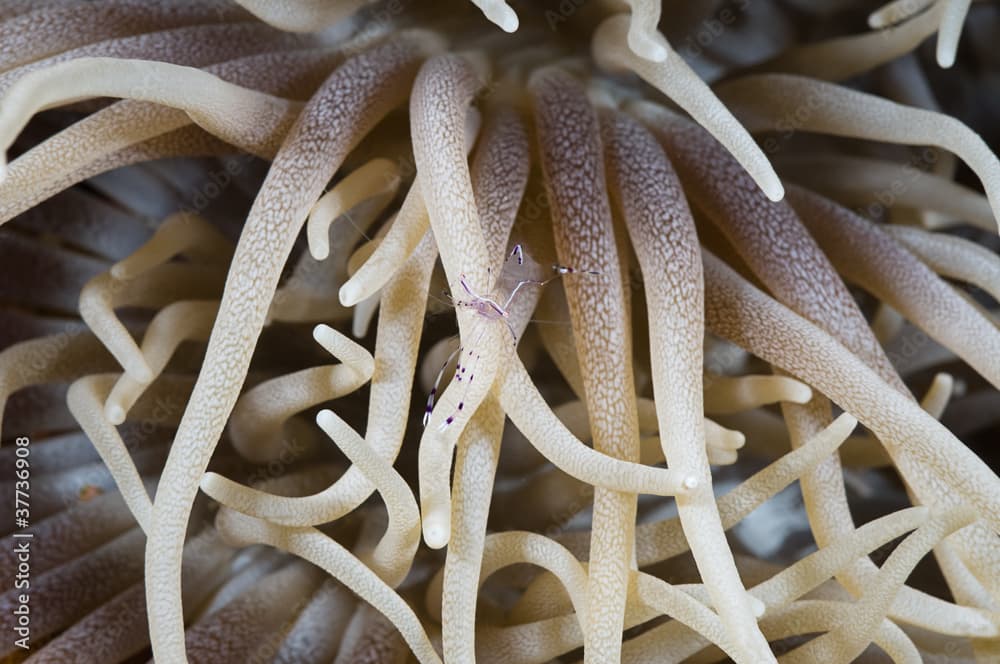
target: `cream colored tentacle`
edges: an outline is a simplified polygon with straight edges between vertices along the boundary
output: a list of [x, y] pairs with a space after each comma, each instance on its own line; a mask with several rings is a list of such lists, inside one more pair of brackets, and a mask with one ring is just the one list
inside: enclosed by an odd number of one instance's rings
[[374, 359], [368, 351], [331, 327], [320, 324], [313, 329], [313, 338], [331, 355], [340, 360], [341, 364], [312, 367], [264, 381], [241, 395], [230, 416], [229, 431], [233, 446], [242, 456], [256, 463], [266, 463], [279, 457], [285, 437], [281, 434], [285, 422], [294, 415], [326, 401], [337, 399], [355, 391], [371, 379], [374, 369]]
[[377, 293], [393, 276], [397, 267], [404, 264], [429, 229], [429, 220], [421, 191], [418, 174], [404, 200], [389, 231], [372, 253], [357, 270], [340, 288], [339, 297], [342, 305], [346, 307], [354, 306]]
[[[794, 203], [812, 232], [823, 245], [827, 253], [846, 276], [886, 301], [927, 331], [929, 335], [953, 350], [995, 386], [1000, 384], [1000, 372], [995, 359], [1000, 352], [1000, 334], [993, 323], [907, 251], [869, 222], [813, 194], [797, 189], [793, 192]], [[964, 556], [972, 562], [978, 576], [996, 592], [996, 577], [1000, 574], [1000, 550], [985, 544], [992, 538], [985, 532], [976, 533], [970, 528], [957, 537], [964, 542], [962, 549]], [[922, 488], [921, 469], [902, 466], [915, 494], [928, 505], [955, 506], [950, 493], [930, 494]], [[955, 334], [956, 323], [963, 328], [964, 334]]]
[[210, 223], [195, 213], [179, 212], [164, 219], [157, 228], [152, 238], [133, 253], [114, 264], [110, 270], [112, 277], [122, 280], [132, 279], [149, 270], [168, 261], [180, 253], [189, 256], [197, 261], [225, 266], [231, 261], [233, 245]]
[[522, 362], [516, 360], [509, 368], [500, 392], [501, 403], [511, 421], [542, 455], [562, 471], [585, 483], [619, 492], [674, 496], [689, 491], [692, 478], [676, 470], [656, 468], [626, 461], [597, 451], [580, 441], [559, 420], [549, 407], [528, 374]]
[[777, 161], [778, 169], [790, 179], [814, 191], [828, 195], [847, 204], [862, 206], [875, 213], [886, 207], [902, 206], [938, 213], [926, 221], [926, 227], [934, 229], [966, 222], [988, 231], [996, 230], [997, 225], [988, 201], [983, 195], [940, 175], [924, 171], [912, 165], [853, 156], [808, 154], [791, 156]]
[[419, 544], [420, 535], [419, 514], [413, 494], [403, 479], [386, 460], [379, 457], [369, 445], [346, 423], [330, 410], [322, 410], [317, 414], [316, 422], [381, 494], [388, 513], [388, 524], [385, 533], [371, 553], [362, 559], [389, 587], [396, 587], [401, 584], [410, 570]]
[[953, 508], [936, 514], [896, 547], [882, 566], [876, 578], [860, 600], [853, 604], [850, 619], [840, 623], [836, 628], [790, 653], [785, 659], [791, 664], [803, 664], [817, 661], [852, 660], [858, 657], [874, 636], [898, 590], [918, 562], [947, 535], [975, 521], [977, 517], [974, 511], [967, 508]]
[[[57, 175], [49, 180], [41, 180], [52, 166], [39, 163], [38, 178], [28, 177], [16, 158], [10, 165], [7, 179], [0, 182], [0, 191], [11, 192], [11, 196], [0, 199], [0, 225], [60, 192], [70, 189], [73, 185], [105, 172], [138, 163], [173, 157], [190, 157], [221, 156], [236, 153], [237, 149], [196, 126], [190, 125], [115, 151], [67, 173]], [[16, 185], [20, 182], [29, 182], [28, 186], [19, 189]], [[64, 131], [72, 132], [76, 124]], [[64, 153], [64, 157], [69, 161], [69, 155]]]
[[127, 374], [140, 383], [150, 383], [153, 378], [153, 372], [132, 336], [114, 312], [115, 308], [126, 306], [139, 306], [147, 308], [158, 308], [179, 300], [216, 298], [224, 277], [224, 271], [217, 267], [177, 263], [164, 263], [145, 272], [133, 279], [117, 280], [108, 272], [97, 275], [84, 286], [80, 293], [80, 316], [121, 364]]
[[[420, 186], [427, 205], [430, 222], [452, 292], [465, 293], [460, 281], [466, 280], [476, 292], [486, 293], [492, 285], [487, 268], [490, 264], [466, 159], [466, 113], [472, 98], [482, 85], [481, 74], [468, 60], [456, 55], [442, 55], [427, 61], [417, 78], [411, 102], [411, 130]], [[418, 460], [423, 535], [427, 544], [433, 548], [445, 547], [449, 539], [451, 503], [449, 480], [453, 449], [462, 429], [503, 371], [502, 354], [512, 354], [505, 326], [492, 324], [466, 307], [455, 309], [464, 348], [460, 360], [474, 366], [475, 381], [453, 381], [439, 401], [421, 437]], [[494, 348], [498, 352], [482, 352]]]
[[[955, 153], [969, 165], [982, 182], [995, 217], [1000, 216], [1000, 162], [980, 137], [962, 122], [944, 114], [900, 105], [873, 95], [802, 77], [778, 74], [744, 77], [722, 85], [718, 91], [720, 98], [727, 102], [751, 132], [779, 130], [785, 138], [796, 131], [808, 131], [894, 143], [937, 146]], [[791, 99], [803, 100], [807, 111], [790, 115], [787, 105]]]
[[873, 11], [868, 17], [868, 26], [874, 29], [879, 29], [900, 23], [923, 11], [938, 0], [893, 0]]
[[320, 567], [386, 616], [399, 630], [421, 664], [441, 664], [441, 660], [434, 649], [419, 619], [407, 603], [369, 568], [332, 538], [313, 528], [297, 528], [278, 525], [223, 508], [216, 520], [217, 527], [230, 541], [243, 546], [260, 543], [294, 554]]
[[[551, 205], [556, 248], [561, 262], [600, 270], [600, 275], [583, 275], [565, 281], [578, 359], [581, 366], [595, 450], [633, 463], [639, 459], [638, 418], [632, 374], [630, 320], [606, 190], [599, 122], [582, 89], [568, 74], [555, 68], [536, 71], [529, 83], [537, 123], [542, 166]], [[584, 657], [590, 662], [614, 661], [618, 658], [627, 600], [628, 572], [634, 561], [635, 495], [595, 490], [591, 558], [588, 579], [590, 597]], [[684, 485], [689, 489], [697, 488], [699, 478], [687, 477]]]
[[108, 394], [104, 407], [104, 413], [110, 423], [116, 425], [123, 423], [129, 411], [150, 385], [163, 371], [178, 346], [185, 340], [207, 341], [218, 310], [218, 300], [200, 301], [184, 300], [165, 306], [153, 318], [146, 330], [140, 351], [151, 372], [150, 381], [138, 380], [126, 373], [121, 374]]
[[309, 42], [252, 22], [203, 24], [160, 30], [156, 32], [129, 36], [90, 44], [35, 61], [0, 74], [0, 92], [4, 91], [19, 78], [30, 72], [70, 60], [85, 57], [109, 57], [160, 61], [180, 65], [200, 67], [257, 53], [285, 48], [301, 48], [310, 46]]
[[[383, 458], [394, 461], [399, 451], [410, 414], [398, 404], [410, 402], [413, 374], [420, 337], [412, 331], [420, 328], [420, 322], [425, 314], [428, 285], [437, 253], [429, 232], [407, 262], [384, 288], [378, 326], [366, 439]], [[358, 469], [350, 467], [340, 479], [321, 492], [308, 496], [293, 498], [273, 495], [238, 484], [216, 473], [207, 473], [202, 481], [201, 489], [220, 502], [238, 511], [286, 525], [303, 526], [322, 524], [339, 519], [362, 504], [376, 488]]]
[[[916, 49], [926, 38], [937, 30], [942, 14], [942, 3], [937, 2], [933, 7], [912, 19], [879, 31], [834, 38], [794, 47], [765, 64], [766, 70], [804, 75], [817, 79], [836, 81], [844, 80], [878, 67]], [[909, 5], [927, 0], [902, 0]]]
[[126, 503], [142, 530], [148, 533], [152, 525], [152, 502], [126, 446], [116, 428], [105, 418], [103, 404], [117, 376], [113, 374], [96, 374], [79, 379], [71, 384], [67, 394], [67, 403], [71, 412], [94, 445], [115, 481]]
[[812, 234], [841, 274], [886, 302], [908, 319], [920, 326], [933, 338], [954, 352], [994, 386], [1000, 388], [1000, 333], [996, 325], [878, 226], [827, 200], [806, 190], [796, 187], [789, 190], [789, 199]]
[[594, 34], [593, 49], [595, 58], [602, 67], [614, 70], [623, 69], [633, 71], [678, 104], [723, 144], [747, 171], [769, 199], [780, 200], [784, 194], [783, 185], [763, 152], [746, 130], [699, 77], [687, 65], [679, 55], [671, 51], [663, 62], [653, 62], [633, 55], [622, 47], [628, 27], [628, 19], [624, 14], [606, 20]]
[[767, 404], [783, 402], [805, 404], [813, 397], [809, 387], [801, 382], [786, 376], [768, 375], [747, 375], [734, 377], [722, 376], [705, 376], [704, 408], [705, 414], [729, 414], [754, 409]]
[[479, 8], [488, 19], [506, 32], [511, 33], [516, 32], [519, 26], [519, 19], [514, 11], [505, 0], [471, 0], [474, 5]]
[[[849, 348], [901, 391], [906, 390], [848, 290], [788, 204], [770, 202], [749, 186], [749, 179], [732, 157], [704, 130], [652, 104], [637, 104], [633, 109], [643, 120], [652, 125], [664, 144], [694, 204], [703, 210], [715, 226], [723, 233], [750, 268], [781, 300], [811, 320], [820, 321], [829, 330], [837, 329]], [[803, 278], [806, 273], [822, 277]]]
[[315, 259], [324, 260], [330, 255], [329, 230], [332, 223], [360, 203], [371, 198], [390, 196], [395, 193], [400, 181], [399, 169], [397, 164], [385, 158], [376, 158], [353, 171], [318, 201], [311, 211], [306, 226], [310, 252]]
[[914, 228], [898, 226], [886, 226], [885, 231], [891, 235], [941, 276], [966, 282], [981, 288], [1000, 303], [1000, 260], [994, 252], [974, 242], [963, 238], [942, 233], [935, 233]]
[[117, 370], [117, 364], [104, 345], [91, 332], [64, 332], [15, 343], [0, 351], [0, 424], [7, 401], [14, 392], [29, 386], [57, 382], [68, 382], [96, 372]]
[[[693, 194], [736, 244], [742, 255], [770, 288], [808, 317], [839, 338], [893, 387], [909, 396], [843, 284], [790, 209], [754, 200], [740, 192], [751, 191], [748, 187], [721, 187], [706, 171], [706, 164], [730, 160], [718, 147], [714, 148], [715, 159], [705, 158], [711, 140], [696, 128], [677, 129], [675, 124], [673, 131], [662, 134], [681, 161], [682, 174], [687, 167], [697, 177]], [[814, 533], [821, 543], [834, 541], [838, 533], [847, 534], [854, 528], [845, 493], [838, 459], [830, 458], [802, 481]], [[804, 408], [785, 403], [782, 408], [789, 422], [793, 446], [814, 434], [830, 419], [829, 406], [824, 399], [816, 398]], [[933, 505], [935, 499], [927, 488], [941, 483], [931, 469], [913, 461], [912, 457], [892, 455], [894, 447], [888, 447], [890, 452], [922, 501]], [[862, 559], [857, 566], [845, 571], [841, 578], [857, 595], [876, 571], [871, 564]], [[828, 275], [823, 279], [802, 279], [796, 264], [806, 260], [810, 266], [808, 273]], [[995, 554], [978, 554], [980, 575], [992, 566]], [[647, 105], [638, 109], [651, 118], [663, 120], [665, 114]], [[776, 243], [789, 258], [783, 261], [772, 260]], [[782, 215], [783, 221], [777, 224], [762, 222], [769, 215]], [[733, 178], [746, 177], [733, 163], [729, 165]], [[966, 544], [966, 554], [971, 555], [976, 548]], [[756, 210], [756, 214], [746, 214], [747, 209]], [[984, 536], [977, 535], [977, 541], [984, 542]], [[885, 445], [894, 445], [883, 438]]]
[[146, 548], [147, 602], [154, 655], [166, 661], [184, 663], [183, 620], [179, 605], [180, 555], [189, 512], [200, 481], [246, 375], [254, 344], [248, 342], [258, 338], [283, 266], [309, 210], [346, 154], [383, 115], [402, 101], [417, 64], [430, 52], [440, 47], [438, 39], [424, 33], [411, 34], [350, 59], [337, 69], [303, 110], [274, 161], [250, 214], [238, 245], [202, 369], [165, 466], [153, 510], [154, 527]]
[[[550, 202], [555, 242], [560, 261], [569, 265], [588, 265], [590, 269], [599, 269], [602, 274], [569, 280], [564, 284], [573, 324], [576, 352], [582, 371], [595, 450], [626, 461], [638, 462], [638, 421], [632, 375], [630, 329], [604, 176], [599, 123], [580, 85], [560, 69], [545, 69], [535, 73], [529, 83], [534, 109], [543, 172]], [[635, 496], [598, 489], [594, 495], [594, 512], [588, 586], [589, 599], [585, 635], [585, 657], [587, 662], [612, 662], [619, 658], [630, 570], [634, 557]]]
[[[276, 134], [282, 136], [301, 110], [301, 104], [229, 83], [200, 69], [150, 61], [112, 58], [80, 58], [28, 74], [20, 79], [6, 91], [0, 111], [0, 147], [6, 150], [34, 114], [46, 109], [94, 97], [109, 96], [156, 103], [184, 110], [189, 118], [215, 135], [250, 152], [266, 157], [273, 155], [273, 148], [267, 147]], [[193, 87], [201, 91], [196, 97], [184, 92]]]
[[268, 24], [281, 29], [293, 32], [315, 32], [346, 20], [372, 0], [235, 0], [239, 5]]
[[[191, 142], [192, 118], [183, 109], [151, 102], [126, 99], [99, 110], [35, 146], [8, 164], [7, 176], [0, 184], [0, 221], [4, 221], [56, 192], [92, 175], [137, 161], [172, 155], [156, 153], [166, 147], [184, 154], [184, 143]], [[209, 66], [200, 74], [213, 80], [211, 74], [221, 76], [233, 90], [239, 84], [261, 89], [253, 94], [302, 94], [311, 89], [310, 80], [327, 73], [340, 58], [336, 51], [326, 50], [265, 53]], [[273, 134], [267, 134], [268, 128], [254, 127], [251, 133], [270, 159], [290, 125], [291, 116], [288, 121], [275, 125]], [[139, 89], [128, 94], [155, 97], [151, 89]], [[160, 101], [168, 101], [171, 94], [175, 97], [179, 94], [175, 89]], [[275, 78], [274, 71], [282, 71], [285, 78]]]
[[[875, 433], [898, 463], [919, 464], [930, 472], [925, 477], [947, 487], [946, 491], [979, 510], [979, 515], [994, 533], [1000, 532], [1000, 518], [990, 506], [1000, 501], [1000, 479], [970, 450], [914, 402], [890, 387], [868, 367], [835, 340], [753, 287], [711, 254], [703, 251], [706, 279], [706, 323], [713, 331], [747, 348], [761, 357], [810, 383], [852, 414]], [[796, 353], [792, 353], [789, 343], [799, 343]], [[801, 360], [809, 356], [808, 364]]]
[[661, 13], [661, 0], [626, 0], [631, 10], [627, 35], [627, 42], [630, 48], [636, 55], [654, 62], [661, 62], [671, 56], [671, 52], [663, 36], [657, 31]]
[[[442, 638], [444, 657], [447, 661], [474, 661], [477, 595], [485, 549], [487, 525], [504, 425], [504, 415], [494, 390], [486, 399], [458, 442], [453, 484], [454, 502], [451, 514], [451, 536], [443, 574], [442, 601]], [[530, 171], [530, 154], [526, 129], [522, 120], [514, 110], [503, 108], [491, 114], [484, 127], [471, 168], [471, 179], [490, 254], [493, 258], [492, 269], [498, 271]], [[528, 316], [516, 316], [511, 323], [516, 332], [522, 333]], [[525, 299], [537, 301], [537, 294], [526, 294]], [[534, 309], [531, 303], [515, 312]]]
[[685, 496], [678, 497], [677, 504], [685, 535], [714, 606], [722, 620], [737, 656], [748, 661], [766, 661], [771, 653], [753, 619], [748, 600], [725, 536], [713, 493], [711, 472], [705, 449], [703, 421], [704, 406], [701, 379], [704, 328], [701, 259], [696, 230], [677, 177], [656, 140], [634, 120], [622, 114], [604, 116], [603, 129], [610, 167], [612, 190], [623, 215], [646, 281], [645, 293], [649, 315], [650, 352], [656, 409], [663, 452], [672, 467], [698, 478], [698, 486]]

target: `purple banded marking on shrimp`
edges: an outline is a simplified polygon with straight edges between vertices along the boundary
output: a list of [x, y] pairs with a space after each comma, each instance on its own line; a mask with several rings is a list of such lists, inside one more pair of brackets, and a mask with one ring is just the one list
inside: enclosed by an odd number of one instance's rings
[[460, 354], [464, 347], [460, 345], [455, 351], [452, 351], [443, 363], [436, 377], [435, 381], [429, 394], [423, 418], [423, 426], [426, 427], [429, 421], [434, 408], [434, 404], [440, 383], [447, 367], [455, 356]]

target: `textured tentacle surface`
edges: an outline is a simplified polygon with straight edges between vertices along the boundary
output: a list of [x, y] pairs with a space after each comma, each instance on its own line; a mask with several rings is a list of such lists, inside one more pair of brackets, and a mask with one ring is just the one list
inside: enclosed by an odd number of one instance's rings
[[0, 15], [0, 498], [12, 508], [0, 522], [0, 658], [5, 662], [431, 663], [666, 662], [996, 662], [1000, 653], [1000, 458], [993, 444], [1000, 424], [999, 142], [990, 120], [1000, 97], [996, 2], [894, 0], [865, 16], [844, 0], [759, 0], [722, 3], [297, 0], [5, 0]]

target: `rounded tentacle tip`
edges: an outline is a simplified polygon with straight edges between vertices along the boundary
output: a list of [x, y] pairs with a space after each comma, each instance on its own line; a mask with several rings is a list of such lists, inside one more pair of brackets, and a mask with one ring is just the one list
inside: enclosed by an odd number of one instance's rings
[[128, 363], [130, 366], [125, 367], [125, 371], [131, 379], [141, 384], [146, 385], [152, 383], [155, 377], [154, 373], [140, 353], [139, 357], [133, 362]]
[[730, 436], [730, 450], [738, 450], [743, 448], [746, 443], [746, 437], [744, 433], [740, 431], [733, 431]]
[[867, 23], [869, 27], [874, 30], [879, 30], [889, 26], [889, 24], [882, 12], [875, 11], [867, 17]]
[[328, 325], [321, 323], [315, 326], [312, 331], [312, 335], [315, 341], [321, 345], [326, 347], [336, 342], [337, 337], [337, 333]]
[[698, 477], [691, 475], [684, 478], [682, 482], [682, 488], [686, 491], [693, 491], [698, 488], [700, 483]]
[[329, 222], [325, 222], [317, 212], [320, 207], [318, 202], [310, 212], [306, 224], [306, 235], [308, 251], [313, 259], [319, 261], [326, 260], [329, 256], [330, 251], [329, 240]]
[[321, 409], [316, 416], [316, 424], [326, 431], [331, 430], [338, 425], [339, 419], [330, 409]]
[[772, 172], [771, 177], [768, 177], [763, 181], [758, 184], [767, 198], [773, 202], [778, 202], [783, 200], [785, 196], [785, 189], [783, 185], [776, 175]]
[[329, 246], [328, 242], [318, 241], [310, 241], [308, 242], [310, 254], [312, 258], [318, 261], [326, 260], [329, 256]]
[[113, 278], [117, 280], [127, 280], [131, 274], [125, 261], [120, 261], [114, 264], [110, 269], [110, 273]]
[[121, 405], [117, 403], [107, 403], [105, 406], [105, 415], [111, 424], [116, 425], [116, 426], [124, 423], [126, 416], [125, 411]]
[[424, 519], [422, 528], [424, 539], [428, 547], [435, 550], [444, 548], [448, 544], [450, 537], [450, 524], [445, 516], [437, 514], [431, 514]]
[[629, 45], [632, 51], [641, 58], [657, 63], [664, 62], [668, 57], [669, 51], [662, 36], [655, 32], [648, 33], [643, 31], [631, 30], [629, 36]]
[[858, 420], [852, 415], [844, 411], [832, 424], [837, 424], [839, 428], [848, 432], [853, 431], [858, 424]]
[[943, 69], [949, 69], [954, 65], [956, 56], [955, 48], [948, 45], [939, 44], [936, 54], [937, 65]]
[[950, 392], [955, 388], [956, 382], [954, 377], [952, 374], [945, 372], [939, 372], [934, 375], [933, 382], [939, 389], [944, 389]]
[[200, 490], [212, 498], [219, 501], [219, 496], [224, 486], [228, 481], [224, 476], [214, 472], [209, 471], [204, 473], [199, 483]]
[[513, 33], [517, 31], [519, 27], [519, 19], [515, 11], [508, 5], [504, 2], [499, 2], [487, 9], [485, 13], [488, 19], [497, 25], [503, 30], [508, 33]]
[[807, 404], [813, 397], [812, 389], [804, 383], [796, 382], [787, 396], [788, 400], [794, 403], [801, 404]]
[[352, 307], [356, 305], [363, 299], [361, 291], [357, 283], [352, 280], [349, 280], [343, 284], [339, 290], [338, 295], [341, 305], [347, 307]]

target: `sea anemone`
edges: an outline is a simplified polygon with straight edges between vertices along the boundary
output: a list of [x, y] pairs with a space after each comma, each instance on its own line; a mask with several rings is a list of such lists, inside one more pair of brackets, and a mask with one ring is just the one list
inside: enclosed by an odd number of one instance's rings
[[1000, 99], [999, 8], [966, 0], [902, 0], [881, 7], [858, 0], [671, 3], [579, 1], [239, 0], [6, 0], [0, 4], [0, 248], [0, 401], [4, 495], [12, 515], [3, 528], [0, 656], [11, 662], [496, 662], [843, 662], [996, 661], [1000, 656], [1000, 477], [993, 471], [1000, 365], [998, 223], [1000, 168], [988, 131]]

